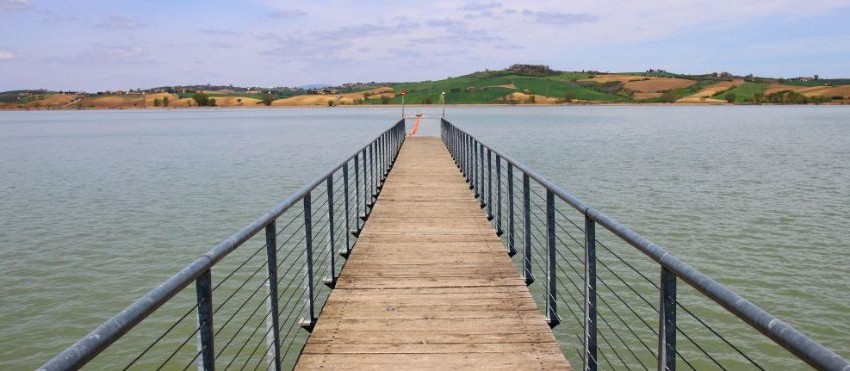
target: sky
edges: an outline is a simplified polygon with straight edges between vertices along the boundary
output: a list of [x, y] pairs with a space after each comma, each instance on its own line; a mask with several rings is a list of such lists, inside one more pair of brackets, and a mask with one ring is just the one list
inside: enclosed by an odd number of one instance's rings
[[700, 2], [683, 0], [595, 1], [552, 0], [494, 1], [323, 0], [301, 1], [273, 0], [123, 0], [0, 0], [0, 90], [37, 89], [89, 91], [138, 89], [169, 85], [204, 84], [269, 87], [378, 81], [383, 82], [436, 80], [487, 69], [498, 70], [516, 63], [545, 64], [556, 70], [631, 72], [659, 69], [681, 73], [725, 72], [774, 77], [819, 76], [823, 78], [850, 77], [850, 0], [719, 0]]

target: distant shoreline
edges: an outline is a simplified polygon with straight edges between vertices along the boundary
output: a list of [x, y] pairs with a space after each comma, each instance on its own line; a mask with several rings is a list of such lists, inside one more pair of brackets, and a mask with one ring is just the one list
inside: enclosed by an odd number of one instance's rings
[[[250, 106], [223, 106], [201, 107], [196, 106], [184, 107], [58, 107], [28, 107], [24, 108], [16, 107], [0, 106], [0, 111], [130, 111], [160, 111], [183, 110], [201, 110], [268, 109], [345, 109], [368, 108], [394, 108], [401, 109], [402, 105], [398, 104], [360, 104], [356, 105], [323, 106], [319, 105], [278, 105], [268, 106], [264, 105]], [[566, 103], [550, 104], [546, 103], [534, 104], [446, 104], [445, 107], [499, 108], [510, 107], [523, 108], [546, 107], [585, 107], [590, 106], [615, 107], [638, 107], [642, 106], [669, 107], [722, 106], [726, 107], [741, 106], [846, 106], [850, 104], [842, 102], [831, 102], [816, 104], [787, 104], [765, 103], [740, 104], [724, 103], [632, 103], [618, 102], [614, 103], [600, 102], [587, 102], [585, 103]], [[420, 109], [424, 108], [439, 109], [442, 105], [405, 104], [404, 107]]]

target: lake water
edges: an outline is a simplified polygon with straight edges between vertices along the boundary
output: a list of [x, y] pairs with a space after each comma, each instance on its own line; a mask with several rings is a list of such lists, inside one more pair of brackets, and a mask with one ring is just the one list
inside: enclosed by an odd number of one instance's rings
[[[400, 116], [397, 108], [0, 112], [0, 369], [35, 368], [160, 282], [390, 126]], [[844, 356], [850, 356], [846, 334], [850, 332], [850, 256], [850, 107], [599, 107], [512, 107], [448, 108], [448, 118], [457, 125], [535, 169], [580, 198], [642, 234]], [[436, 134], [436, 121], [425, 121], [419, 135]]]

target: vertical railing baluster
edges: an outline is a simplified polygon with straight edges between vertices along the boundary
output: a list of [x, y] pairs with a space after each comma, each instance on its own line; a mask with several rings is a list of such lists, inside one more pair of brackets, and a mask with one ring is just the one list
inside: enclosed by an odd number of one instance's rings
[[523, 207], [524, 249], [523, 261], [524, 261], [523, 277], [527, 285], [534, 283], [534, 278], [532, 272], [531, 261], [532, 257], [531, 232], [531, 212], [530, 189], [530, 181], [528, 173], [523, 172]]
[[387, 176], [386, 169], [386, 162], [385, 164], [386, 156], [386, 145], [385, 136], [381, 135], [378, 139], [379, 145], [378, 157], [380, 180], [379, 184], [379, 188], [382, 188], [386, 174]]
[[311, 193], [307, 192], [303, 199], [305, 238], [306, 271], [307, 285], [306, 314], [306, 318], [301, 320], [301, 326], [311, 332], [315, 322], [314, 293], [313, 247], [312, 222], [312, 216]]
[[366, 204], [370, 211], [368, 212], [370, 213], [373, 206], [374, 198], [374, 151], [373, 149], [374, 145], [374, 141], [367, 146], [368, 150], [368, 158], [367, 162], [368, 164], [368, 170], [369, 178], [367, 188], [368, 188], [367, 195], [367, 199]]
[[368, 145], [362, 149], [363, 165], [363, 173], [362, 171], [363, 179], [362, 183], [363, 187], [363, 213], [360, 219], [365, 222], [368, 216], [369, 199], [368, 198], [369, 191], [368, 190], [368, 180], [367, 176], [368, 172], [367, 170], [368, 164], [367, 157], [367, 151]]
[[345, 257], [348, 257], [351, 251], [351, 243], [350, 239], [351, 235], [350, 216], [349, 177], [349, 161], [346, 161], [343, 167], [344, 199], [345, 225], [345, 233], [346, 247], [343, 253]]
[[472, 156], [470, 160], [471, 170], [470, 172], [472, 188], [474, 192], [475, 197], [478, 197], [479, 193], [477, 185], [477, 167], [478, 169], [477, 162], [477, 144], [474, 139], [470, 135], [470, 147], [471, 145], [470, 151]]
[[336, 250], [334, 214], [334, 190], [333, 173], [330, 174], [326, 180], [327, 194], [327, 204], [329, 231], [329, 244], [328, 246], [330, 262], [330, 277], [323, 278], [323, 283], [329, 287], [333, 288], [336, 281], [336, 269], [335, 264]]
[[497, 152], [496, 157], [496, 174], [497, 194], [497, 198], [496, 227], [496, 236], [502, 236], [503, 232], [502, 226], [503, 220], [502, 209], [503, 207], [502, 202], [502, 184], [501, 157]]
[[488, 167], [487, 176], [487, 220], [493, 220], [492, 195], [492, 152], [490, 148], [487, 148], [487, 169]]
[[658, 360], [658, 371], [674, 371], [676, 362], [676, 275], [662, 266], [661, 270], [660, 287], [659, 325]]
[[548, 292], [547, 299], [547, 320], [550, 327], [554, 327], [558, 325], [560, 321], [557, 312], [557, 300], [556, 281], [557, 277], [556, 264], [556, 248], [554, 198], [554, 194], [551, 190], [547, 189], [546, 196], [546, 204], [547, 258], [547, 279], [546, 288]]
[[485, 194], [486, 188], [484, 182], [485, 171], [484, 158], [484, 148], [483, 144], [478, 143], [478, 161], [479, 167], [478, 180], [478, 184], [476, 188], [478, 190], [479, 198], [479, 205], [482, 209], [486, 206], [485, 199]]
[[[354, 157], [354, 178], [355, 192], [354, 196], [355, 202], [355, 230], [352, 234], [356, 237], [358, 237], [362, 229], [361, 226], [360, 202], [361, 198], [360, 187], [360, 181], [359, 160], [360, 154], [356, 153]], [[365, 213], [365, 204], [364, 206], [364, 215]]]
[[468, 136], [463, 132], [463, 151], [464, 177], [469, 185], [469, 189], [473, 188], [471, 181], [471, 177], [470, 173], [471, 167], [471, 156], [470, 158], [471, 149]]
[[198, 346], [200, 354], [199, 361], [199, 368], [208, 371], [215, 370], [214, 332], [213, 323], [212, 291], [211, 272], [208, 268], [196, 280], [197, 311], [199, 331], [199, 341]]
[[597, 279], [596, 274], [595, 223], [587, 214], [585, 217], [585, 266], [584, 279], [585, 283], [584, 294], [584, 369], [587, 371], [596, 371], [598, 366], [597, 361], [597, 293], [596, 289]]
[[280, 359], [280, 333], [278, 301], [279, 300], [278, 291], [277, 255], [276, 232], [276, 222], [273, 221], [265, 227], [268, 274], [268, 283], [267, 281], [269, 295], [268, 302], [268, 308], [271, 320], [270, 326], [272, 327], [270, 334], [273, 345], [270, 349], [272, 353], [270, 355], [275, 371], [281, 370]]
[[508, 255], [512, 257], [516, 255], [517, 251], [515, 245], [515, 206], [514, 187], [513, 164], [508, 162], [507, 172], [508, 190], [508, 241]]
[[474, 148], [472, 144], [472, 140], [470, 136], [466, 133], [467, 142], [466, 140], [467, 150], [467, 181], [469, 184], [469, 189], [475, 189], [474, 182]]
[[382, 136], [382, 163], [383, 177], [385, 181], [389, 173], [389, 140], [386, 134]]

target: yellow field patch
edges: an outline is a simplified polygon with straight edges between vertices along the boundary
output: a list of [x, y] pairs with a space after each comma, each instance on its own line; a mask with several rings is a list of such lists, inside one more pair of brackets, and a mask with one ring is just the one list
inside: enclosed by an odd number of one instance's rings
[[244, 97], [211, 97], [215, 99], [216, 106], [225, 107], [260, 107], [264, 106], [261, 100], [252, 98]]
[[662, 97], [663, 93], [634, 93], [633, 95], [633, 99], [638, 100], [645, 100]]
[[[519, 92], [515, 92], [505, 96], [505, 99], [523, 104], [555, 104], [559, 103], [558, 99], [541, 95], [535, 95], [527, 94]], [[533, 96], [534, 98], [534, 102], [529, 102]]]
[[73, 94], [54, 94], [39, 100], [38, 100], [27, 103], [26, 107], [54, 108], [59, 108], [78, 103], [80, 96]]
[[598, 75], [592, 78], [579, 80], [579, 81], [590, 82], [596, 82], [602, 84], [612, 82], [621, 82], [625, 83], [635, 81], [645, 80], [649, 78], [644, 76], [626, 75], [606, 74], [604, 75]]
[[680, 103], [724, 103], [726, 100], [710, 98], [713, 96], [734, 88], [743, 84], [744, 80], [736, 80], [732, 81], [724, 81], [709, 85], [705, 87], [696, 93], [677, 100]]
[[121, 109], [140, 108], [145, 108], [145, 97], [141, 95], [123, 95], [121, 96], [98, 96], [83, 98], [80, 103], [82, 108], [117, 108]]

